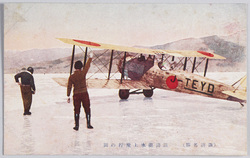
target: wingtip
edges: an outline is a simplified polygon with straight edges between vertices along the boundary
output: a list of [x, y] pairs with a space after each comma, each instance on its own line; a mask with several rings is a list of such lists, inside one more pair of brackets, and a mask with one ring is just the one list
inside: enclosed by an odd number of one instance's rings
[[219, 55], [215, 55], [217, 56], [217, 59], [222, 59], [223, 60], [227, 58], [224, 57]]
[[71, 39], [65, 38], [55, 38], [65, 43], [72, 44], [71, 41]]
[[55, 38], [62, 41], [62, 40], [66, 38]]
[[216, 59], [226, 59], [226, 57], [219, 55], [214, 52], [212, 53], [215, 55]]

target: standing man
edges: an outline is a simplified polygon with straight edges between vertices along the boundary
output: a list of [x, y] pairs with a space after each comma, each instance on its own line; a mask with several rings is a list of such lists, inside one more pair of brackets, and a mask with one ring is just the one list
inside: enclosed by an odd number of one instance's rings
[[[24, 71], [15, 75], [15, 80], [18, 85], [20, 85], [20, 86], [22, 97], [24, 109], [24, 111], [23, 115], [31, 115], [31, 112], [29, 111], [31, 107], [32, 101], [32, 94], [35, 94], [35, 87], [33, 75], [32, 75], [34, 71], [32, 67], [28, 67], [27, 70], [28, 71]], [[19, 78], [21, 78], [21, 83], [19, 82]]]
[[79, 118], [81, 105], [81, 103], [84, 108], [86, 116], [87, 124], [87, 128], [91, 129], [94, 127], [92, 127], [90, 122], [91, 116], [90, 103], [89, 96], [87, 91], [86, 80], [86, 75], [90, 67], [90, 64], [92, 60], [93, 54], [91, 53], [89, 58], [85, 66], [83, 68], [83, 63], [80, 61], [76, 61], [74, 66], [75, 70], [75, 72], [71, 75], [70, 76], [68, 80], [67, 93], [68, 99], [68, 103], [70, 103], [70, 95], [72, 87], [72, 85], [74, 86], [73, 93], [73, 99], [74, 111], [75, 127], [73, 127], [74, 130], [78, 130], [79, 128]]

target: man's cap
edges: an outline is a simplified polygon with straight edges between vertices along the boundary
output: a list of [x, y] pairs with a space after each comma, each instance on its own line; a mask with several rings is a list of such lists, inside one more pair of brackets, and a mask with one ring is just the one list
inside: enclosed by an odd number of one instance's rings
[[75, 62], [74, 68], [77, 69], [81, 69], [83, 67], [83, 63], [79, 60]]
[[32, 67], [28, 67], [27, 70], [28, 71], [33, 74], [34, 70]]

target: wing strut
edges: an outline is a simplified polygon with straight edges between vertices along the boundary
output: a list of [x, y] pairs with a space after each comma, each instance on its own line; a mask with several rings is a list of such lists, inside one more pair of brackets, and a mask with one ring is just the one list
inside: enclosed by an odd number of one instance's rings
[[87, 54], [88, 48], [87, 46], [85, 50], [84, 62], [84, 66], [85, 66], [87, 58]]
[[176, 57], [172, 56], [172, 60], [173, 62], [175, 58]]
[[187, 61], [187, 57], [185, 57], [184, 65], [183, 70], [184, 72], [186, 69]]
[[124, 72], [126, 59], [126, 53], [125, 51], [124, 56], [123, 64], [121, 78], [120, 83], [122, 83], [122, 79], [124, 78]]
[[73, 45], [72, 56], [71, 61], [70, 74], [71, 75], [72, 74], [73, 66], [74, 59], [75, 49], [75, 45]]
[[204, 77], [205, 77], [207, 72], [208, 64], [209, 59], [207, 57], [205, 66]]
[[110, 79], [110, 75], [112, 67], [113, 55], [114, 50], [111, 51], [110, 62], [109, 68], [108, 81]]
[[192, 69], [192, 73], [194, 73], [196, 61], [196, 57], [194, 57], [193, 65]]

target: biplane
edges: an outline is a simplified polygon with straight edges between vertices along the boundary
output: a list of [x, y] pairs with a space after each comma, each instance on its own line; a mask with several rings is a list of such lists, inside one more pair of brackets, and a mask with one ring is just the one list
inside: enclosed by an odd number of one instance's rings
[[[107, 68], [107, 77], [103, 79], [96, 78], [92, 79], [91, 78], [87, 79], [87, 84], [88, 88], [102, 88], [119, 89], [119, 97], [122, 99], [128, 99], [130, 94], [144, 94], [145, 97], [152, 97], [154, 89], [158, 88], [159, 89], [169, 90], [179, 92], [200, 95], [215, 98], [238, 102], [243, 106], [247, 99], [246, 90], [246, 75], [232, 85], [228, 85], [206, 77], [209, 59], [225, 59], [224, 57], [214, 53], [205, 51], [175, 50], [170, 50], [156, 49], [137, 47], [132, 47], [113, 45], [87, 41], [74, 39], [58, 38], [60, 40], [65, 43], [73, 45], [70, 73], [71, 75], [74, 60], [75, 46], [84, 47], [86, 48], [84, 52], [84, 64], [86, 63], [88, 52], [88, 48], [107, 50], [102, 54], [110, 53], [108, 63], [104, 64]], [[117, 72], [120, 73], [120, 77], [115, 79], [112, 78], [112, 71], [114, 68], [115, 53], [120, 53], [120, 57], [116, 63], [117, 67]], [[53, 78], [57, 83], [63, 86], [67, 86], [67, 78]], [[205, 62], [204, 74], [202, 75], [194, 73], [201, 64]], [[191, 72], [187, 72], [187, 65], [188, 61], [192, 63]], [[203, 61], [197, 62], [197, 61], [200, 57]], [[98, 69], [102, 72], [101, 68]]]

